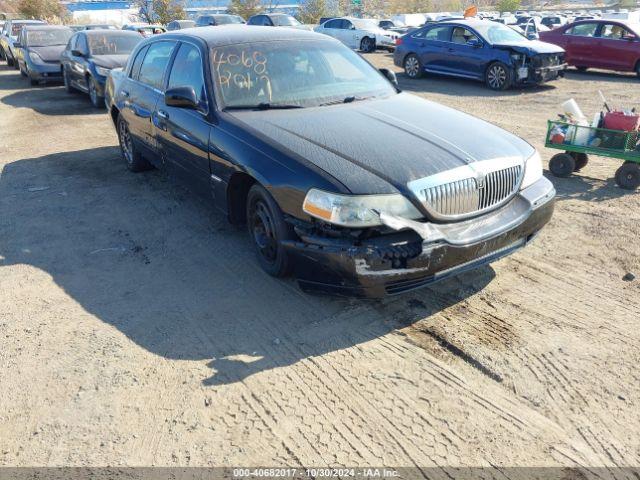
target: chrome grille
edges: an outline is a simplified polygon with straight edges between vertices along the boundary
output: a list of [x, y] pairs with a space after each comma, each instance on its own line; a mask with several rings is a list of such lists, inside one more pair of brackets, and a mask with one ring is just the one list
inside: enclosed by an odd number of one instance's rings
[[420, 200], [428, 211], [438, 218], [445, 219], [454, 219], [467, 217], [477, 213], [497, 207], [509, 199], [517, 190], [520, 184], [523, 171], [522, 161], [518, 159], [495, 159], [461, 167], [429, 177], [411, 182], [408, 186]]

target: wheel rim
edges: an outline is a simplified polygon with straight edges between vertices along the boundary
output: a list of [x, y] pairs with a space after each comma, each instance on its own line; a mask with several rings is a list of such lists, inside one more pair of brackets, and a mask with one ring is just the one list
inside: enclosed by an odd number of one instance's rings
[[253, 207], [252, 212], [251, 224], [253, 237], [261, 256], [268, 262], [272, 264], [276, 262], [277, 256], [278, 244], [275, 231], [274, 224], [271, 214], [263, 201], [258, 200]]
[[488, 79], [489, 83], [492, 88], [501, 88], [504, 84], [506, 80], [507, 74], [504, 68], [498, 65], [493, 65], [490, 69], [488, 73]]
[[119, 127], [119, 133], [121, 149], [124, 157], [128, 164], [132, 164], [132, 142], [131, 137], [126, 125], [122, 120]]
[[371, 49], [371, 40], [368, 38], [366, 38], [362, 40], [363, 46], [363, 50], [366, 51], [370, 51]]
[[413, 57], [408, 57], [405, 63], [405, 70], [407, 74], [409, 77], [413, 77], [417, 76], [420, 67], [417, 58]]

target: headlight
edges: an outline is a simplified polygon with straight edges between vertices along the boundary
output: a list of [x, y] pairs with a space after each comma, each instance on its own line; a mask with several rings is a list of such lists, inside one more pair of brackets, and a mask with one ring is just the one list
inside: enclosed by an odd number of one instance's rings
[[525, 166], [525, 172], [523, 180], [520, 188], [524, 189], [531, 185], [540, 179], [543, 175], [543, 171], [541, 158], [539, 152], [536, 150], [534, 154], [526, 161]]
[[33, 52], [29, 52], [29, 57], [33, 63], [44, 63], [43, 60], [37, 53]]
[[517, 63], [518, 62], [523, 58], [523, 56], [519, 54], [511, 54], [510, 57], [512, 60], [512, 61]]
[[422, 217], [419, 211], [402, 194], [376, 195], [345, 195], [330, 193], [315, 189], [311, 189], [306, 195], [303, 205], [303, 210], [310, 215], [329, 223], [346, 227], [358, 228], [376, 226], [382, 224], [376, 212], [383, 212], [411, 219], [417, 219]]
[[103, 67], [97, 66], [95, 66], [96, 71], [99, 75], [104, 76], [108, 76], [111, 69]]

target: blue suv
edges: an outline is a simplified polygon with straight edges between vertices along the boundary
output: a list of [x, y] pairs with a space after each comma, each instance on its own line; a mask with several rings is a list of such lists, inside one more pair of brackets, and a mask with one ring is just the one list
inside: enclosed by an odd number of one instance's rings
[[528, 39], [510, 27], [491, 21], [464, 19], [430, 23], [398, 39], [394, 56], [395, 65], [404, 68], [406, 75], [411, 79], [419, 78], [426, 72], [480, 80], [493, 90], [505, 90], [514, 85], [531, 84], [538, 84], [552, 80], [564, 75], [567, 66], [564, 60], [564, 49], [551, 44]]

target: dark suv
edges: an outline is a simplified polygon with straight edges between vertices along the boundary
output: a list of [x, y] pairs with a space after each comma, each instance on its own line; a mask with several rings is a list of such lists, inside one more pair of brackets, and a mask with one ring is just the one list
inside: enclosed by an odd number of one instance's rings
[[225, 25], [230, 24], [244, 24], [245, 20], [241, 17], [237, 15], [223, 14], [209, 14], [207, 15], [202, 15], [197, 18], [195, 24], [196, 27], [213, 26]]

